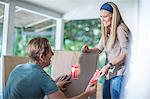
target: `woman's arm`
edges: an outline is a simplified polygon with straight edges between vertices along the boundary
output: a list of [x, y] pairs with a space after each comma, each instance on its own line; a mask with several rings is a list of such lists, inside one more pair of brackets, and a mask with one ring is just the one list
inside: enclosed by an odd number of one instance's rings
[[124, 63], [127, 55], [127, 53], [123, 51], [121, 51], [119, 55], [120, 56], [118, 56], [111, 60], [108, 64], [111, 62], [112, 65], [119, 66]]
[[111, 65], [115, 66], [113, 65], [118, 66], [119, 66], [125, 62], [126, 54], [126, 52], [121, 51], [119, 55], [118, 57], [117, 55], [117, 57], [113, 59], [101, 69], [101, 74], [100, 72], [101, 75], [99, 76], [104, 76], [107, 72], [110, 67], [111, 69]]

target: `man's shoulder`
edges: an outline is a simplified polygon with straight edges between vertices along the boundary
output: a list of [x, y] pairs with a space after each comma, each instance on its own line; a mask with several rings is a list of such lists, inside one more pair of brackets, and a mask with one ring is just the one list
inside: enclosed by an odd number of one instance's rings
[[24, 74], [26, 75], [33, 74], [29, 76], [31, 76], [38, 75], [36, 76], [40, 75], [39, 76], [43, 73], [43, 69], [42, 69], [39, 67], [37, 66], [39, 65], [26, 63], [24, 64], [20, 64], [16, 65], [16, 66], [12, 71], [12, 73], [19, 73], [20, 75], [24, 75]]

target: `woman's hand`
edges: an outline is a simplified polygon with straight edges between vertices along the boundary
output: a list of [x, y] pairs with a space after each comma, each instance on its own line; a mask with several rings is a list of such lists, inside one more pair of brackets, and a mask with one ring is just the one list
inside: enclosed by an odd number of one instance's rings
[[90, 53], [90, 49], [89, 49], [88, 45], [84, 45], [82, 49], [82, 52], [85, 53]]
[[85, 53], [93, 53], [100, 54], [100, 50], [97, 48], [89, 49], [88, 45], [84, 45], [82, 49], [82, 52]]
[[100, 76], [104, 76], [108, 71], [109, 68], [109, 64], [105, 65], [100, 71]]

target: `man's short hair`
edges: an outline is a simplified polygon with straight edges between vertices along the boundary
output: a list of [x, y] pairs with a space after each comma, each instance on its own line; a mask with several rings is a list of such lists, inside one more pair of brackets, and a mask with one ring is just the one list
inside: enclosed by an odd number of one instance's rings
[[43, 38], [39, 37], [38, 38], [34, 38], [29, 41], [28, 46], [28, 54], [29, 58], [33, 61], [37, 61], [39, 58], [41, 54], [45, 56], [48, 52], [50, 49], [51, 51], [51, 48], [49, 42], [47, 38]]

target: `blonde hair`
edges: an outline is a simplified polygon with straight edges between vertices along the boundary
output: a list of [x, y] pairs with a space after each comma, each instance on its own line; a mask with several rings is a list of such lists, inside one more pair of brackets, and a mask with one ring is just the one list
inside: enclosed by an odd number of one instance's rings
[[[113, 47], [115, 43], [116, 38], [117, 28], [120, 23], [123, 23], [125, 27], [125, 31], [129, 31], [128, 27], [127, 27], [122, 18], [119, 10], [117, 6], [112, 2], [108, 2], [108, 4], [112, 6], [113, 10], [112, 17], [111, 27], [110, 32], [110, 39], [109, 48], [113, 48]], [[104, 47], [106, 47], [106, 40], [107, 36], [108, 28], [103, 26], [103, 24], [101, 24], [101, 28], [102, 38], [101, 36], [102, 42]]]

